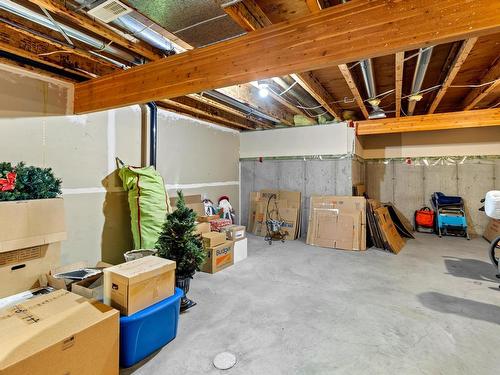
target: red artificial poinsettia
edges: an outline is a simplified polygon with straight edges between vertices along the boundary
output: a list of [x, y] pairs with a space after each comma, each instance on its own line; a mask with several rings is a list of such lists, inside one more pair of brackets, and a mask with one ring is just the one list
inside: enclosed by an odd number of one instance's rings
[[14, 172], [8, 172], [5, 179], [0, 179], [0, 191], [9, 191], [14, 190], [16, 181], [16, 176], [18, 175]]

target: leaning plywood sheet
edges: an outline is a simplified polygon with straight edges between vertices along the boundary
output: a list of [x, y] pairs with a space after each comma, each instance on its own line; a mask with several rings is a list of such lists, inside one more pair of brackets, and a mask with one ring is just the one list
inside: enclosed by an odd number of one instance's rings
[[405, 241], [399, 234], [392, 220], [387, 207], [380, 207], [375, 210], [375, 214], [387, 249], [396, 254], [398, 254], [405, 245]]
[[410, 221], [391, 203], [384, 204], [388, 209], [390, 215], [397, 229], [401, 236], [408, 238], [415, 238], [413, 234], [413, 227]]
[[375, 210], [380, 207], [381, 207], [381, 203], [377, 200], [372, 199], [368, 199], [367, 202], [367, 210], [366, 210], [369, 234], [373, 243], [375, 247], [385, 249], [383, 238], [380, 230], [378, 224], [375, 214]]

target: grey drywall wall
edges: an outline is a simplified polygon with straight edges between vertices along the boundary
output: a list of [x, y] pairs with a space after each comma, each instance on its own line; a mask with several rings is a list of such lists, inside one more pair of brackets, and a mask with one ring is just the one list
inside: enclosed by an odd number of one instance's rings
[[487, 191], [500, 188], [500, 159], [489, 159], [469, 157], [462, 163], [449, 163], [444, 159], [438, 165], [431, 165], [436, 160], [430, 159], [428, 165], [423, 162], [408, 164], [400, 160], [373, 161], [365, 160], [367, 192], [369, 196], [380, 200], [393, 202], [407, 217], [413, 221], [414, 211], [425, 205], [430, 206], [431, 194], [437, 191], [450, 195], [459, 195], [464, 199], [469, 225], [472, 233], [482, 234], [488, 221], [484, 213], [477, 210], [481, 207], [480, 199], [484, 198]]
[[241, 220], [243, 225], [247, 225], [248, 217], [249, 196], [250, 192], [265, 189], [272, 189], [298, 191], [302, 192], [302, 200], [301, 204], [302, 216], [301, 231], [303, 237], [307, 232], [307, 227], [309, 212], [309, 198], [314, 195], [352, 195], [352, 161], [351, 157], [333, 159], [311, 159], [265, 160], [261, 162], [253, 160], [241, 160]]
[[[123, 191], [121, 181], [117, 174], [115, 160], [116, 155], [129, 165], [141, 165], [141, 110], [139, 106], [78, 116], [32, 116], [39, 110], [39, 98], [32, 102], [28, 102], [7, 117], [0, 119], [0, 138], [2, 142], [0, 149], [0, 160], [15, 162], [24, 161], [28, 164], [44, 167], [52, 167], [55, 174], [63, 180], [63, 188], [68, 238], [62, 245], [62, 264], [83, 260], [92, 264], [101, 259], [113, 263], [122, 262], [122, 253], [132, 247], [127, 193]], [[228, 195], [235, 208], [239, 207], [239, 134], [204, 122], [159, 110], [158, 169], [165, 180], [170, 196], [175, 195], [176, 188], [182, 188], [186, 194], [203, 194], [215, 201], [222, 195]], [[32, 80], [16, 78], [17, 89], [20, 93], [33, 87]], [[0, 92], [5, 93], [2, 87]]]

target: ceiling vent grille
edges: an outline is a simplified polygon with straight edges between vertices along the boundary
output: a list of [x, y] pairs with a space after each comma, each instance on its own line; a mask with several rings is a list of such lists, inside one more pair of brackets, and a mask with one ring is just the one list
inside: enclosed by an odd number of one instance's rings
[[132, 12], [132, 8], [131, 8], [116, 0], [108, 0], [88, 11], [89, 15], [105, 23], [108, 23], [128, 13]]

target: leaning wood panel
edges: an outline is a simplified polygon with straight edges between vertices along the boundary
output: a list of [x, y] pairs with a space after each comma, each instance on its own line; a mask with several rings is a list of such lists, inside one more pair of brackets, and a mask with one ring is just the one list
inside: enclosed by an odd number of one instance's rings
[[455, 112], [394, 118], [375, 120], [360, 121], [356, 123], [357, 131], [357, 135], [367, 135], [396, 133], [426, 131], [454, 129], [482, 127], [500, 126], [500, 109], [485, 109], [481, 110]]
[[358, 0], [323, 10], [313, 14], [257, 30], [241, 37], [177, 55], [77, 85], [75, 91], [75, 112], [80, 113], [107, 109], [165, 98], [170, 98], [230, 85], [347, 63], [365, 58], [385, 55], [429, 45], [442, 43], [500, 31], [500, 2], [488, 0], [443, 0], [438, 2], [434, 0]]

